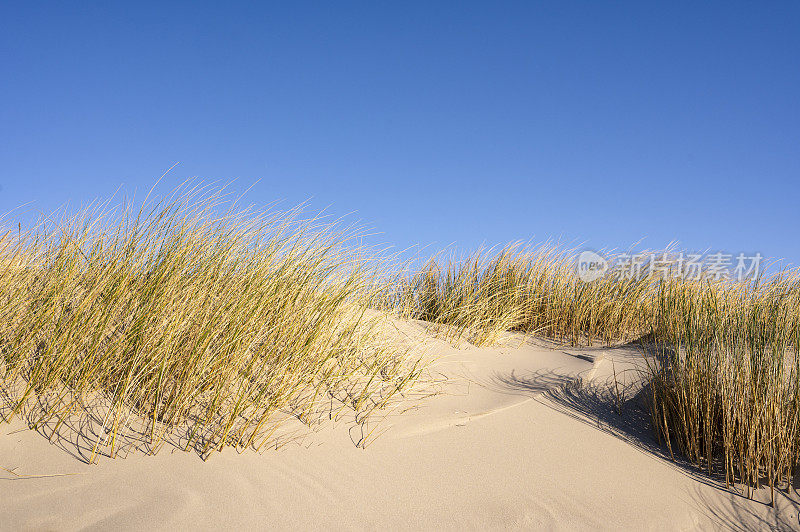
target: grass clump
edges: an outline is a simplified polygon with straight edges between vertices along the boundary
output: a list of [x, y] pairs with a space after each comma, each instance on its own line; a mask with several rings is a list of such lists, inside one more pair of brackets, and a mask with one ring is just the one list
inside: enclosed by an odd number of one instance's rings
[[800, 459], [800, 277], [797, 271], [783, 271], [771, 277], [745, 281], [716, 280], [705, 276], [695, 280], [644, 268], [641, 276], [605, 276], [588, 283], [579, 278], [572, 253], [547, 246], [531, 249], [511, 245], [492, 255], [481, 251], [464, 260], [435, 259], [396, 285], [394, 299], [407, 316], [435, 323], [444, 336], [466, 339], [477, 345], [492, 343], [505, 331], [515, 330], [542, 335], [574, 345], [636, 341], [648, 354], [647, 377], [650, 383], [652, 423], [657, 437], [669, 448], [709, 471], [721, 468], [728, 484], [739, 482], [750, 488], [789, 482]]
[[668, 282], [660, 286], [657, 292], [657, 307], [653, 322], [654, 348], [657, 360], [650, 369], [653, 398], [652, 417], [656, 433], [663, 443], [711, 472], [721, 462], [727, 485], [740, 482], [749, 489], [767, 485], [773, 494], [777, 484], [790, 484], [800, 457], [800, 327], [800, 279], [795, 272], [784, 272], [762, 282], [710, 283]]
[[0, 237], [0, 381], [6, 420], [23, 412], [34, 427], [60, 427], [75, 416], [98, 414], [90, 461], [100, 451], [112, 456], [126, 432], [143, 432], [156, 449], [176, 428], [183, 427], [181, 445], [205, 454], [227, 447], [259, 447], [267, 442], [282, 411], [311, 424], [320, 404], [334, 402], [365, 414], [382, 405], [414, 379], [417, 366], [405, 364], [403, 350], [387, 343], [378, 332], [379, 314], [367, 310], [379, 292], [380, 264], [351, 245], [352, 231], [316, 220], [300, 221], [296, 210], [286, 213], [240, 210], [220, 191], [183, 187], [165, 199], [138, 208], [97, 206], [57, 222], [48, 216], [30, 232], [8, 231]]
[[515, 243], [496, 252], [480, 251], [462, 260], [454, 258], [434, 258], [418, 271], [400, 280], [394, 289], [393, 300], [406, 316], [435, 323], [443, 335], [455, 339], [464, 338], [477, 345], [491, 344], [505, 331], [516, 331], [547, 336], [576, 345], [599, 340], [610, 342], [640, 334], [646, 326], [642, 309], [646, 299], [643, 295], [654, 285], [651, 278], [619, 280], [608, 277], [589, 283], [583, 282], [576, 273], [574, 259], [569, 251], [546, 245], [530, 249]]

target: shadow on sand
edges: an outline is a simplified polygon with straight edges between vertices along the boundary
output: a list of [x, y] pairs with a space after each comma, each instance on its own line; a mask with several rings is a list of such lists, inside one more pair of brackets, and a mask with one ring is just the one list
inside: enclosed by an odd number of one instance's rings
[[[496, 373], [488, 386], [500, 392], [527, 396], [548, 407], [616, 438], [665, 464], [696, 482], [691, 493], [687, 493], [687, 497], [697, 510], [722, 527], [735, 530], [750, 530], [754, 527], [783, 530], [800, 528], [800, 499], [797, 495], [798, 478], [793, 487], [785, 490], [776, 490], [775, 508], [770, 505], [769, 489], [761, 489], [751, 500], [744, 495], [744, 489], [725, 487], [724, 470], [716, 464], [710, 473], [677, 454], [673, 455], [654, 436], [649, 406], [652, 391], [642, 372], [625, 363], [625, 359], [631, 360], [633, 350], [625, 346], [622, 357], [623, 372], [636, 372], [638, 379], [619, 379], [620, 375], [588, 380], [574, 374], [561, 373], [557, 370], [542, 370], [522, 376], [513, 372], [505, 374]], [[590, 362], [596, 360], [592, 355], [564, 353]]]
[[[25, 430], [33, 430], [59, 449], [82, 463], [93, 463], [102, 458], [123, 458], [133, 453], [154, 454], [163, 450], [170, 452], [178, 451], [195, 453], [204, 460], [219, 449], [222, 442], [238, 451], [278, 449], [289, 443], [301, 443], [327, 420], [332, 419], [333, 406], [304, 412], [302, 420], [296, 412], [280, 411], [273, 414], [269, 424], [265, 424], [257, 442], [249, 445], [240, 441], [222, 440], [220, 427], [224, 427], [224, 419], [209, 420], [192, 417], [179, 424], [169, 425], [143, 417], [131, 408], [126, 408], [120, 425], [115, 430], [110, 400], [97, 396], [90, 400], [74, 402], [70, 409], [65, 409], [55, 400], [40, 396], [29, 399], [20, 412], [12, 413], [16, 402], [9, 390], [0, 388], [0, 427], [13, 419], [20, 419], [26, 426]], [[242, 417], [239, 421], [244, 424], [249, 421]], [[350, 419], [345, 413], [342, 418]]]

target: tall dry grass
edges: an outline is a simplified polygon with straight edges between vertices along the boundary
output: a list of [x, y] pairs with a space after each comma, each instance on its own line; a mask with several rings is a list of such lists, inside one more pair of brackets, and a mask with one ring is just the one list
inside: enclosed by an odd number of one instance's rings
[[399, 279], [391, 289], [391, 301], [404, 315], [436, 324], [443, 335], [456, 340], [465, 339], [477, 345], [491, 344], [506, 331], [518, 331], [543, 335], [576, 345], [598, 341], [611, 342], [639, 336], [648, 327], [643, 307], [654, 284], [653, 278], [617, 280], [607, 276], [591, 283], [583, 282], [576, 273], [574, 258], [570, 251], [547, 245], [531, 248], [515, 244], [497, 251], [483, 250], [463, 259], [452, 257], [434, 257], [419, 270]]
[[481, 345], [494, 342], [509, 330], [542, 335], [573, 344], [639, 340], [647, 355], [653, 429], [667, 448], [706, 468], [723, 470], [727, 482], [755, 487], [789, 482], [800, 457], [800, 276], [796, 270], [746, 282], [664, 278], [652, 272], [631, 279], [606, 276], [588, 283], [578, 278], [571, 251], [550, 246], [532, 247], [514, 245], [498, 251], [483, 251], [463, 259], [437, 256], [412, 274], [393, 274], [372, 254], [356, 245], [353, 230], [319, 220], [300, 220], [299, 213], [241, 210], [221, 192], [184, 187], [160, 201], [144, 202], [143, 207], [99, 205], [57, 220], [51, 215], [29, 231], [9, 230], [0, 236], [0, 408], [4, 419], [24, 414], [35, 428], [49, 426], [51, 435], [77, 415], [97, 419], [90, 459], [100, 452], [113, 456], [126, 432], [143, 433], [155, 450], [176, 430], [184, 431], [180, 445], [207, 454], [227, 446], [260, 448], [268, 442], [283, 414], [313, 423], [322, 410], [353, 409], [361, 422], [413, 382], [421, 366], [381, 332], [382, 309], [431, 323], [444, 336]]
[[721, 283], [693, 283], [672, 281], [659, 286], [652, 326], [657, 363], [651, 365], [652, 417], [656, 433], [663, 443], [711, 472], [720, 462], [728, 485], [738, 482], [750, 489], [766, 484], [774, 497], [775, 486], [790, 484], [800, 456], [798, 425], [800, 421], [800, 278], [796, 272], [783, 272], [761, 282]]
[[669, 448], [710, 471], [720, 466], [728, 483], [740, 482], [750, 488], [789, 482], [800, 457], [800, 274], [795, 270], [749, 281], [731, 282], [708, 279], [692, 280], [645, 269], [642, 276], [626, 278], [605, 276], [588, 283], [578, 277], [572, 252], [547, 246], [531, 249], [516, 245], [493, 253], [479, 252], [463, 260], [436, 258], [394, 286], [391, 298], [407, 316], [434, 323], [447, 338], [466, 339], [478, 345], [494, 342], [504, 331], [515, 330], [534, 333], [577, 345], [599, 340], [606, 344], [635, 340], [645, 349], [651, 396], [652, 423], [657, 437]]
[[206, 454], [227, 446], [259, 448], [269, 441], [278, 420], [288, 413], [310, 424], [321, 405], [336, 404], [357, 411], [361, 422], [371, 411], [382, 406], [416, 377], [419, 367], [405, 360], [404, 350], [382, 339], [373, 306], [384, 278], [380, 263], [355, 245], [352, 230], [318, 220], [301, 221], [296, 210], [285, 213], [239, 210], [235, 201], [218, 191], [186, 186], [158, 202], [146, 199], [142, 207], [98, 205], [68, 217], [47, 216], [31, 231], [11, 230], [0, 236], [0, 381], [5, 421], [23, 413], [34, 427], [50, 426], [52, 432], [75, 416], [100, 412], [90, 460], [99, 452], [113, 456], [126, 432], [143, 431], [156, 450], [177, 427], [183, 430], [181, 445]]

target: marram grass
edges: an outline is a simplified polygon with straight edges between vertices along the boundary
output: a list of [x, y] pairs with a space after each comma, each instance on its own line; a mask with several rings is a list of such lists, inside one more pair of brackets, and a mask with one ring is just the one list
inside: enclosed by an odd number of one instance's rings
[[0, 380], [5, 420], [24, 414], [34, 428], [50, 427], [52, 434], [73, 418], [95, 419], [90, 461], [100, 452], [113, 456], [125, 434], [140, 433], [154, 450], [179, 427], [184, 428], [180, 445], [206, 454], [227, 447], [258, 447], [268, 442], [278, 420], [287, 413], [311, 424], [320, 404], [335, 403], [359, 412], [361, 421], [415, 379], [418, 366], [405, 360], [405, 350], [385, 342], [377, 328], [376, 313], [368, 311], [383, 279], [380, 263], [350, 244], [351, 232], [315, 220], [300, 222], [295, 213], [238, 211], [221, 193], [186, 188], [161, 201], [138, 208], [98, 206], [57, 222], [48, 217], [32, 231], [12, 230], [0, 236]]
[[479, 345], [493, 343], [509, 330], [541, 335], [572, 344], [637, 342], [647, 354], [652, 429], [668, 450], [749, 489], [790, 483], [800, 459], [800, 279], [797, 270], [745, 282], [661, 278], [653, 275], [630, 279], [603, 277], [587, 284], [578, 278], [571, 253], [555, 247], [510, 246], [496, 252], [482, 251], [464, 259], [436, 257], [419, 269], [398, 275], [367, 251], [356, 246], [353, 232], [318, 220], [300, 221], [296, 213], [242, 211], [220, 194], [201, 189], [183, 189], [163, 200], [140, 208], [99, 206], [57, 221], [48, 216], [31, 231], [10, 230], [0, 236], [0, 412], [5, 420], [23, 414], [33, 426], [53, 435], [77, 417], [92, 422], [89, 460], [99, 453], [113, 456], [126, 435], [137, 434], [154, 450], [178, 430], [180, 445], [207, 454], [228, 446], [240, 448], [268, 445], [279, 421], [288, 414], [310, 424], [324, 412], [355, 411], [361, 423], [419, 377], [421, 363], [382, 332], [380, 320], [387, 313], [429, 322], [442, 336]]
[[589, 284], [581, 281], [576, 274], [574, 260], [570, 252], [546, 245], [530, 249], [516, 243], [493, 253], [484, 249], [464, 259], [435, 257], [417, 271], [399, 279], [391, 289], [388, 298], [404, 315], [436, 324], [443, 335], [457, 341], [463, 338], [477, 345], [494, 343], [504, 332], [511, 330], [547, 336], [575, 345], [596, 340], [608, 342], [639, 337], [647, 326], [643, 306], [653, 284], [651, 279], [616, 280], [607, 276]]
[[772, 488], [790, 483], [800, 457], [800, 275], [797, 270], [781, 272], [771, 277], [739, 282], [663, 278], [653, 274], [638, 278], [622, 279], [606, 276], [587, 284], [578, 277], [571, 253], [551, 247], [529, 249], [515, 244], [495, 253], [480, 252], [462, 260], [438, 257], [395, 283], [388, 297], [406, 316], [432, 322], [444, 336], [457, 340], [465, 338], [478, 345], [494, 342], [504, 331], [515, 330], [542, 335], [575, 345], [600, 341], [607, 344], [636, 340], [646, 354], [653, 428], [658, 439], [673, 453], [677, 453], [710, 471], [722, 471], [728, 484], [741, 483], [751, 489], [765, 484]]
[[696, 283], [678, 282], [662, 283], [656, 293], [652, 327], [657, 362], [651, 365], [652, 417], [657, 436], [673, 452], [678, 452], [710, 471], [721, 462], [726, 484], [741, 483], [749, 489], [767, 484], [773, 492], [778, 485], [790, 486], [800, 455], [800, 321], [800, 278], [796, 272], [783, 272], [769, 279], [750, 283]]

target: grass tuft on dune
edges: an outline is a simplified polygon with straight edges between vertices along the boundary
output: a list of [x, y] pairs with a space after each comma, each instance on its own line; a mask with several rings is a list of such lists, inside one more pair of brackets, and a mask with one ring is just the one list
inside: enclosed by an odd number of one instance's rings
[[621, 278], [608, 275], [587, 283], [579, 278], [572, 253], [548, 246], [530, 249], [515, 244], [492, 254], [482, 251], [464, 259], [436, 258], [396, 283], [389, 298], [409, 317], [432, 322], [443, 336], [480, 345], [492, 343], [505, 331], [518, 330], [578, 345], [599, 340], [607, 344], [637, 340], [647, 356], [646, 377], [650, 384], [652, 422], [656, 437], [670, 449], [709, 471], [720, 467], [728, 484], [739, 482], [751, 488], [789, 483], [800, 458], [800, 277], [797, 270], [779, 272], [771, 277], [739, 282], [647, 274], [641, 277]]
[[32, 231], [12, 230], [0, 236], [0, 381], [5, 419], [24, 414], [35, 429], [48, 427], [51, 433], [77, 417], [97, 421], [90, 459], [100, 452], [113, 457], [126, 433], [143, 433], [154, 450], [178, 427], [183, 427], [181, 445], [205, 454], [228, 447], [259, 447], [266, 443], [284, 413], [312, 424], [321, 404], [336, 403], [360, 413], [360, 421], [413, 381], [419, 369], [405, 358], [405, 351], [381, 339], [377, 314], [369, 311], [383, 278], [379, 261], [353, 244], [353, 231], [318, 220], [300, 221], [297, 210], [284, 213], [242, 210], [221, 191], [185, 186], [160, 201], [145, 201], [142, 207], [94, 205], [71, 217], [46, 216]]

